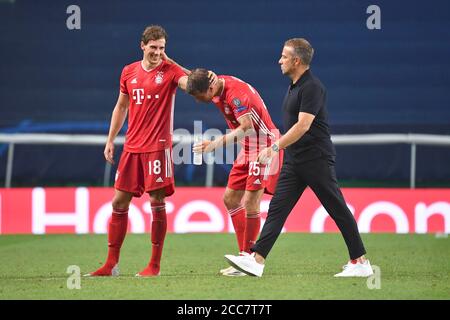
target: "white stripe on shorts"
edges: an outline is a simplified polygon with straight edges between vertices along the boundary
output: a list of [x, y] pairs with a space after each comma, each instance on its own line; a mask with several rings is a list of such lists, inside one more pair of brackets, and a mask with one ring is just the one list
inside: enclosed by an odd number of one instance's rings
[[172, 177], [172, 167], [171, 152], [170, 148], [166, 148], [165, 151], [165, 162], [166, 174], [166, 178], [168, 177]]

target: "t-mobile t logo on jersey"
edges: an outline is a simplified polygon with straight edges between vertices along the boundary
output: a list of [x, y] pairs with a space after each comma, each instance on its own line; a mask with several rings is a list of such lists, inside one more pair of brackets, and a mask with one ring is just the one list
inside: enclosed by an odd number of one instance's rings
[[[133, 100], [136, 100], [136, 104], [142, 104], [142, 102], [145, 97], [144, 93], [144, 89], [133, 89], [132, 92], [132, 96]], [[153, 99], [159, 99], [159, 94], [154, 94], [156, 95], [146, 95], [147, 99], [152, 99], [153, 96]]]
[[134, 89], [133, 88], [132, 93], [133, 100], [136, 100], [136, 104], [142, 104], [142, 100], [144, 99], [144, 89]]

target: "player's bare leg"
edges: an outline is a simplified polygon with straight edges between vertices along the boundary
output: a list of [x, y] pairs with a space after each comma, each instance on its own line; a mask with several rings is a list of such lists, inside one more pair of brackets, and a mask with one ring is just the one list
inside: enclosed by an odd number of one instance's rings
[[119, 273], [118, 265], [121, 247], [127, 232], [128, 220], [128, 210], [133, 194], [115, 189], [115, 195], [112, 202], [112, 216], [108, 228], [108, 255], [105, 264], [100, 268], [94, 272], [88, 274], [85, 276], [117, 276]]
[[264, 193], [264, 189], [252, 191], [248, 190], [245, 193], [245, 198], [244, 205], [246, 212], [246, 219], [244, 237], [243, 251], [250, 254], [251, 253], [250, 249], [256, 241], [257, 237], [259, 233], [261, 224], [260, 211], [260, 205], [261, 199]]
[[135, 275], [137, 276], [156, 276], [160, 275], [160, 262], [163, 250], [164, 240], [166, 235], [167, 227], [167, 222], [165, 204], [165, 189], [160, 189], [153, 191], [149, 192], [152, 214], [151, 238], [152, 246], [152, 253], [150, 261], [145, 269]]

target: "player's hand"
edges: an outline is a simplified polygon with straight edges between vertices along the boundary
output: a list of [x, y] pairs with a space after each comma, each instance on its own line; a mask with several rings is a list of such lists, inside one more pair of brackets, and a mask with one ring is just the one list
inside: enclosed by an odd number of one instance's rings
[[170, 58], [169, 58], [167, 54], [164, 52], [161, 54], [161, 58], [166, 61], [173, 64], [175, 62]]
[[212, 86], [214, 85], [218, 82], [218, 78], [216, 74], [212, 71], [209, 70], [208, 73], [209, 84]]
[[257, 160], [260, 164], [265, 164], [269, 163], [272, 158], [276, 155], [276, 152], [271, 149], [273, 148], [270, 147], [268, 147], [264, 149], [259, 153]]
[[196, 153], [205, 153], [213, 151], [215, 149], [214, 144], [212, 141], [207, 140], [203, 140], [202, 142], [193, 145], [193, 152]]
[[114, 156], [114, 144], [111, 142], [107, 142], [107, 143], [104, 150], [104, 156], [107, 162], [111, 163], [113, 166], [115, 163], [115, 162], [113, 158]]

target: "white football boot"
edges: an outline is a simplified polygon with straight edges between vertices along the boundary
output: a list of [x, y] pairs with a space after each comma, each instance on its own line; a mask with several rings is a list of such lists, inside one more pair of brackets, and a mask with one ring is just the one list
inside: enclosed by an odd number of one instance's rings
[[[228, 267], [220, 270], [219, 273], [226, 276], [245, 276], [246, 274], [241, 272], [233, 267], [231, 266]], [[249, 253], [242, 251], [243, 252], [239, 252], [239, 256], [249, 255]]]
[[246, 276], [246, 274], [238, 270], [231, 266], [225, 269], [219, 270], [221, 271], [220, 273], [224, 276], [235, 277]]
[[221, 269], [219, 272], [221, 274], [232, 271], [233, 269], [236, 270], [232, 267], [230, 265], [229, 267]]

